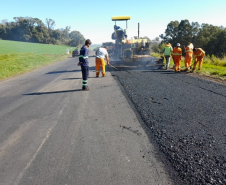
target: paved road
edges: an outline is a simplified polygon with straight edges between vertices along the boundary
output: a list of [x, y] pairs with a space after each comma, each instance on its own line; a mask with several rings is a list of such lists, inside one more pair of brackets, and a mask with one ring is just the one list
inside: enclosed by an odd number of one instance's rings
[[[80, 91], [82, 82], [80, 68], [76, 66], [78, 58], [69, 58], [66, 60], [21, 76], [0, 82], [0, 184], [3, 185], [67, 185], [101, 185], [138, 184], [163, 185], [174, 184], [166, 171], [166, 167], [159, 159], [159, 155], [150, 142], [149, 138], [146, 133], [145, 127], [140, 124], [135, 113], [131, 108], [115, 79], [107, 72], [107, 78], [95, 78], [95, 73], [91, 71], [89, 82], [91, 88], [90, 92]], [[90, 58], [91, 64], [91, 70], [94, 70], [94, 58]]]
[[135, 68], [118, 66], [119, 71], [112, 71], [112, 75], [119, 80], [125, 90], [125, 92], [131, 100], [139, 113], [144, 123], [150, 128], [151, 134], [161, 150], [184, 181], [184, 184], [188, 184], [192, 185], [201, 184], [205, 185], [209, 184], [226, 184], [226, 132], [226, 85], [220, 84], [206, 80], [190, 76], [183, 73], [179, 74], [172, 71], [167, 71], [157, 67], [158, 66], [150, 66]]

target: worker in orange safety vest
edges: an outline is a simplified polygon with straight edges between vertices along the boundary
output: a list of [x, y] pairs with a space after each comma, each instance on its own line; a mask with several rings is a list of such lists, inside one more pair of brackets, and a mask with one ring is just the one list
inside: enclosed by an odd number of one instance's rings
[[185, 57], [185, 69], [186, 67], [185, 71], [188, 71], [191, 67], [192, 58], [193, 54], [194, 45], [191, 43], [189, 43], [187, 47], [185, 49], [186, 56]]
[[181, 61], [182, 57], [182, 49], [180, 47], [180, 42], [179, 44], [178, 42], [176, 47], [174, 47], [172, 54], [173, 59], [175, 63], [175, 70], [176, 72], [180, 72], [181, 71], [180, 66]]
[[195, 59], [194, 64], [192, 69], [192, 73], [195, 69], [198, 62], [199, 63], [199, 67], [198, 70], [201, 70], [202, 65], [204, 57], [205, 57], [205, 51], [200, 48], [194, 48], [193, 51], [193, 55]]

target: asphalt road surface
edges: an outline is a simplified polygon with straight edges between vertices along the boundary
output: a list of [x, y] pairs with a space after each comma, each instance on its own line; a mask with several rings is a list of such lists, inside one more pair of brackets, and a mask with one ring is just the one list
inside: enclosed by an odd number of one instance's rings
[[112, 75], [119, 81], [128, 97], [129, 97], [144, 123], [149, 127], [151, 134], [158, 147], [166, 157], [173, 167], [178, 173], [180, 178], [184, 181], [182, 184], [194, 185], [199, 184], [207, 185], [214, 184], [226, 184], [226, 86], [221, 84], [191, 76], [184, 73], [176, 73], [171, 70], [167, 71], [158, 66], [152, 64], [148, 65], [145, 64], [140, 67], [129, 66], [125, 67], [115, 64], [118, 70], [112, 69]]
[[[87, 92], [81, 91], [82, 83], [80, 67], [76, 66], [79, 59], [75, 57], [37, 70], [33, 72], [6, 80], [0, 82], [0, 185], [87, 185], [117, 185], [121, 184], [136, 185], [168, 185], [173, 184], [172, 176], [169, 172], [169, 168], [162, 161], [161, 155], [151, 143], [151, 139], [148, 134], [149, 130], [139, 121], [139, 115], [136, 115], [136, 110], [133, 110], [123, 93], [120, 86], [108, 71], [106, 78], [95, 78], [94, 57], [90, 57], [90, 64], [91, 68], [90, 77], [88, 81], [91, 91]], [[223, 96], [206, 91], [204, 87], [200, 90], [211, 94], [207, 102], [216, 97], [221, 101], [219, 105], [223, 104]], [[146, 75], [155, 73], [142, 73]], [[154, 84], [153, 79], [150, 84]], [[203, 97], [198, 94], [198, 98]], [[200, 123], [198, 127], [203, 127]]]

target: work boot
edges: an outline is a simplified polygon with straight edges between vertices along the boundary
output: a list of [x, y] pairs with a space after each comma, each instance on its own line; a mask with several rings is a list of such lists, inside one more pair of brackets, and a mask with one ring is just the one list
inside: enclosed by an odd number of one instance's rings
[[82, 89], [84, 91], [89, 91], [91, 89], [87, 86], [85, 89], [84, 87], [84, 85]]
[[98, 77], [100, 76], [95, 76]]

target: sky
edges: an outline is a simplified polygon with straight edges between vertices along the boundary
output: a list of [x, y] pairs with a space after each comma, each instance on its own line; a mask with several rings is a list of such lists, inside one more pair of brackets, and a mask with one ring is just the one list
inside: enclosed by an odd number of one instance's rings
[[[44, 22], [46, 18], [52, 18], [56, 23], [54, 29], [63, 28], [70, 26], [72, 31], [79, 31], [86, 39], [90, 39], [93, 44], [100, 44], [103, 42], [107, 42], [111, 41], [111, 34], [114, 32], [113, 27], [115, 23], [111, 18], [114, 16], [129, 16], [132, 18], [128, 22], [128, 37], [137, 36], [138, 32], [137, 29], [139, 21], [140, 25], [140, 36], [142, 37], [146, 36], [153, 39], [164, 33], [168, 23], [172, 21], [179, 21], [187, 19], [190, 23], [194, 22], [211, 24], [215, 26], [222, 26], [226, 27], [226, 0], [144, 0], [68, 0], [0, 0], [0, 21], [6, 19], [9, 21], [13, 21], [13, 17], [29, 17], [38, 18]], [[117, 25], [124, 29], [126, 28], [126, 21], [118, 21]]]

